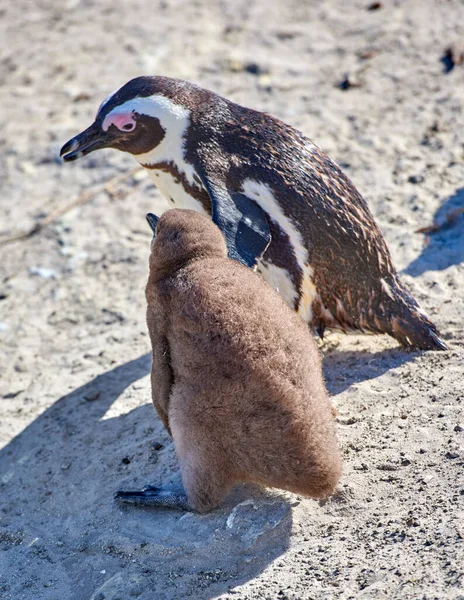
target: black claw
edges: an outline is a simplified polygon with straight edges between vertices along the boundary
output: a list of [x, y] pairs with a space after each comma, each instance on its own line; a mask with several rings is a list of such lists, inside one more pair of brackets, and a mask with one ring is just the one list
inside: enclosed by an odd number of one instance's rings
[[114, 498], [119, 501], [126, 504], [136, 505], [143, 506], [155, 506], [158, 504], [157, 500], [158, 496], [158, 492], [154, 490], [148, 490], [144, 489], [139, 491], [119, 491], [115, 494]]

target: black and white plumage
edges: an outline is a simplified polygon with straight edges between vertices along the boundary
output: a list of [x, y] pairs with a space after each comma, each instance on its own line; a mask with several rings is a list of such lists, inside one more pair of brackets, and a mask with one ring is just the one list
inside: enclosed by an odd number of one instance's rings
[[406, 347], [445, 350], [446, 346], [437, 329], [399, 279], [384, 239], [365, 201], [335, 163], [299, 131], [271, 116], [238, 105], [214, 93], [184, 81], [162, 77], [137, 77], [108, 97], [99, 108], [95, 123], [62, 147], [61, 154], [67, 162], [100, 148], [111, 147], [131, 153], [150, 173], [156, 185], [173, 206], [194, 209], [211, 216], [225, 236], [230, 257], [257, 269], [274, 288], [278, 289], [292, 307], [322, 335], [327, 328], [388, 333]]

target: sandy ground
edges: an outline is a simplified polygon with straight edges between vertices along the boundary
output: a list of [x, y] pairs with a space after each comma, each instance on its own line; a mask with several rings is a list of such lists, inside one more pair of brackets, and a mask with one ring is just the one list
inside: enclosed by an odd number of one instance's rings
[[[80, 0], [0, 1], [0, 169], [1, 185], [0, 240], [30, 227], [89, 188], [131, 170], [134, 160], [113, 150], [96, 153], [70, 166], [59, 163], [59, 146], [90, 123], [100, 102], [113, 90], [138, 74], [161, 74], [186, 78], [249, 106], [270, 112], [301, 129], [335, 158], [368, 200], [407, 284], [439, 326], [451, 349], [446, 353], [407, 353], [386, 337], [329, 335], [322, 348], [328, 387], [339, 412], [338, 429], [346, 463], [340, 489], [333, 499], [320, 503], [277, 492], [239, 487], [220, 510], [205, 516], [119, 508], [111, 498], [116, 489], [136, 484], [178, 481], [179, 474], [174, 449], [150, 405], [149, 345], [144, 318], [144, 293], [150, 237], [144, 214], [159, 211], [164, 201], [141, 173], [60, 217], [35, 237], [0, 247], [0, 598], [5, 599], [63, 600], [278, 599], [384, 598], [463, 599], [464, 541], [463, 292], [464, 216], [427, 240], [414, 231], [464, 204], [464, 65], [447, 72], [440, 59], [447, 45], [463, 36], [464, 3], [454, 0], [385, 0], [379, 10], [367, 10], [368, 1], [238, 0], [134, 0], [127, 2]], [[343, 91], [337, 85], [347, 72], [355, 86]]]

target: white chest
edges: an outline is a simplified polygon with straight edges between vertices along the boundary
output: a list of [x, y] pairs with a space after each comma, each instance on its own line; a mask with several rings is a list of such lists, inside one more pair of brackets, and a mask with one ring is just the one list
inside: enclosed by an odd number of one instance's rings
[[288, 272], [288, 271], [277, 266], [268, 261], [259, 260], [256, 270], [269, 284], [273, 288], [281, 294], [289, 305], [293, 308], [296, 300], [298, 297], [298, 292], [295, 287]]
[[150, 176], [161, 193], [173, 208], [191, 209], [208, 216], [208, 214], [201, 202], [186, 190], [181, 180], [172, 173], [155, 169], [157, 170], [149, 170]]

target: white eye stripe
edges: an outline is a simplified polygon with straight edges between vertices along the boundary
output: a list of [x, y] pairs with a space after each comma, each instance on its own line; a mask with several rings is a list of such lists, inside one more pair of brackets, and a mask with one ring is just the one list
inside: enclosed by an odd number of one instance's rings
[[193, 166], [185, 161], [185, 150], [184, 146], [185, 140], [185, 134], [190, 124], [190, 110], [159, 94], [155, 94], [148, 97], [137, 97], [117, 107], [114, 111], [134, 112], [141, 116], [146, 116], [158, 119], [160, 125], [166, 134], [158, 145], [151, 150], [143, 154], [136, 155], [136, 160], [143, 165], [149, 165], [161, 162], [174, 162], [185, 175], [190, 184], [195, 184], [194, 176], [195, 172]]
[[101, 110], [108, 102], [117, 92], [121, 88], [119, 88], [115, 90], [104, 99], [100, 105], [97, 111], [96, 116], [98, 117], [99, 114]]

